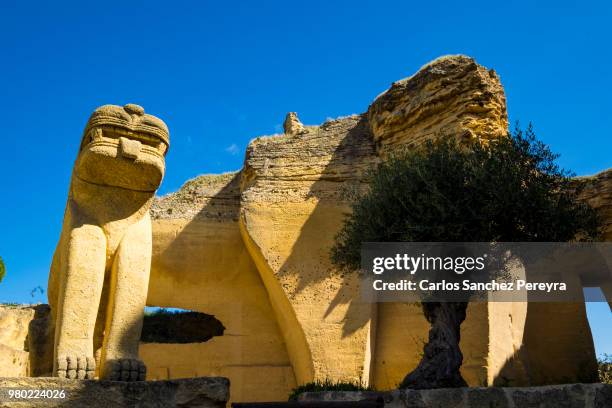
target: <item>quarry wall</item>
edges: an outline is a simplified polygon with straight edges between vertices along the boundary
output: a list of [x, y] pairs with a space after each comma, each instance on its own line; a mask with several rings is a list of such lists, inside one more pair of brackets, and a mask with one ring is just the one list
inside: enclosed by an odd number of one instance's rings
[[[328, 121], [318, 126], [304, 126], [294, 113], [286, 117], [284, 134], [256, 138], [248, 145], [243, 168], [239, 172], [196, 177], [176, 192], [156, 199], [151, 210], [153, 233], [153, 257], [147, 304], [151, 306], [181, 308], [214, 315], [225, 327], [224, 333], [205, 342], [183, 343], [142, 343], [139, 351], [149, 370], [147, 379], [170, 379], [199, 376], [223, 376], [231, 379], [231, 401], [283, 400], [296, 385], [323, 379], [358, 381], [382, 390], [393, 389], [418, 362], [430, 328], [418, 305], [395, 303], [370, 304], [360, 301], [358, 276], [335, 269], [329, 258], [330, 248], [349, 208], [351, 192], [366, 189], [365, 172], [398, 148], [415, 146], [431, 138], [449, 136], [466, 139], [487, 140], [506, 136], [508, 126], [504, 90], [496, 73], [463, 56], [449, 56], [431, 62], [409, 78], [398, 81], [374, 100], [365, 113]], [[584, 381], [596, 371], [594, 347], [583, 304], [471, 303], [461, 330], [462, 374], [470, 386], [529, 385]], [[2, 375], [21, 376], [31, 374], [26, 346], [27, 324], [35, 316], [32, 310], [9, 311], [0, 307], [0, 348], [9, 350], [0, 357], [15, 362], [2, 364]], [[612, 238], [612, 177], [609, 170], [594, 177], [576, 179], [583, 188], [582, 198], [603, 212], [606, 240]], [[603, 289], [610, 298], [612, 286]]]

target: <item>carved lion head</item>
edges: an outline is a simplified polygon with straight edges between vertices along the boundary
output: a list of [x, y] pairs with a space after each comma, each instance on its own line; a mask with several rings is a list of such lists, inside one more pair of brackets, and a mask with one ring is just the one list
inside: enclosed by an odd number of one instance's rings
[[132, 104], [128, 104], [122, 107], [114, 105], [105, 105], [98, 108], [91, 115], [85, 128], [74, 172], [79, 179], [94, 184], [111, 186], [140, 191], [154, 192], [159, 186], [163, 178], [165, 169], [165, 155], [169, 146], [169, 135], [168, 128], [162, 120], [145, 113], [142, 107]]

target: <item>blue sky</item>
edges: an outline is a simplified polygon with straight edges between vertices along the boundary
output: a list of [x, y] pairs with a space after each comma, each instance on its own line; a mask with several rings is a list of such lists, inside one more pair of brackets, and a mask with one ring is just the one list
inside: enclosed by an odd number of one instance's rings
[[[203, 173], [216, 173], [241, 168], [245, 145], [257, 135], [277, 133], [287, 111], [297, 111], [304, 124], [317, 124], [331, 117], [363, 112], [374, 97], [396, 80], [412, 74], [423, 64], [441, 55], [462, 53], [475, 57], [478, 62], [497, 71], [506, 89], [510, 121], [533, 122], [538, 136], [561, 154], [560, 163], [580, 174], [590, 174], [612, 167], [611, 43], [609, 24], [612, 14], [610, 2], [431, 2], [362, 2], [354, 1], [254, 2], [182, 2], [2, 2], [0, 16], [0, 120], [4, 131], [0, 171], [0, 231], [0, 254], [5, 260], [9, 272], [0, 286], [0, 301], [30, 302], [46, 300], [41, 294], [29, 295], [35, 286], [45, 287], [50, 260], [59, 234], [70, 175], [83, 126], [92, 110], [101, 104], [135, 102], [164, 119], [171, 130], [172, 143], [167, 161], [168, 171], [160, 193], [175, 191], [188, 179]], [[607, 304], [589, 304], [589, 315], [599, 353], [612, 353], [612, 317]]]

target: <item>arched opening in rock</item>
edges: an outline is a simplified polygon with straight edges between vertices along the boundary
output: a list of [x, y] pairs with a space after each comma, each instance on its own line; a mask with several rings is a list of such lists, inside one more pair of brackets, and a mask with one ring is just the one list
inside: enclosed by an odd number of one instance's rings
[[141, 342], [148, 343], [171, 343], [175, 344], [198, 343], [205, 342], [216, 336], [222, 336], [225, 329], [224, 325], [215, 316], [189, 310], [179, 309], [151, 308], [146, 308], [145, 313], [141, 337]]

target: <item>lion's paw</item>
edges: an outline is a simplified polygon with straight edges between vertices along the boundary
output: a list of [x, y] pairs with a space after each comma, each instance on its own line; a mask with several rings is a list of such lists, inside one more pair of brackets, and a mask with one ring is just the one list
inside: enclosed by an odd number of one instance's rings
[[76, 379], [94, 379], [96, 364], [93, 356], [77, 355], [64, 355], [57, 358], [57, 367], [56, 376], [61, 378]]
[[108, 363], [107, 371], [107, 379], [114, 381], [144, 381], [146, 378], [146, 366], [140, 359], [125, 359], [118, 359], [106, 362]]

